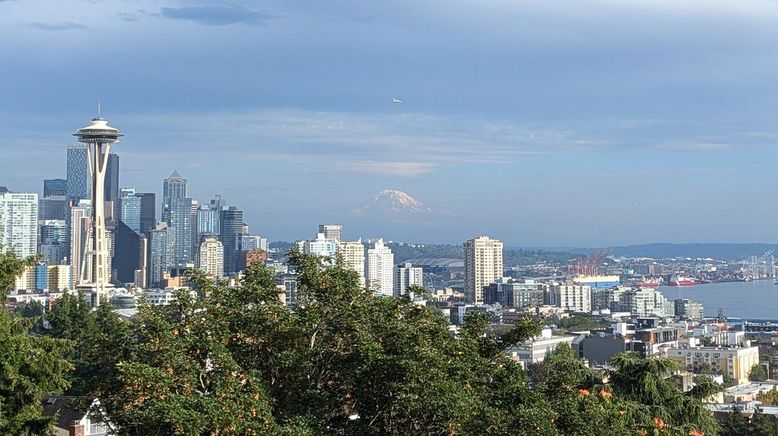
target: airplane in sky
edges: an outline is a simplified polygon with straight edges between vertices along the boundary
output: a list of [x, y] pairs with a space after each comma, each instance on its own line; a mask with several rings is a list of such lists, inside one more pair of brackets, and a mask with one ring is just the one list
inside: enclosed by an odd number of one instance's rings
[[402, 99], [394, 98], [393, 96], [392, 101], [392, 103], [402, 103], [403, 101]]

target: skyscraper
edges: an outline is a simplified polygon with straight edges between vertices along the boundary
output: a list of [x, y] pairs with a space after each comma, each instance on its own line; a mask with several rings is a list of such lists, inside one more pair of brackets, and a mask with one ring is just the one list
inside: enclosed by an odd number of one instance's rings
[[228, 208], [221, 211], [220, 218], [220, 234], [219, 238], [223, 245], [224, 249], [224, 275], [231, 275], [239, 271], [238, 267], [239, 254], [237, 244], [238, 237], [242, 234], [243, 228], [243, 212], [234, 206]]
[[181, 177], [177, 171], [174, 171], [171, 176], [163, 180], [163, 192], [162, 215], [162, 221], [169, 222], [170, 206], [170, 199], [175, 198], [183, 198], [187, 197], [187, 179]]
[[175, 266], [184, 267], [189, 264], [194, 264], [192, 240], [192, 198], [184, 197], [170, 197], [167, 204], [168, 209], [167, 213], [168, 235], [173, 245], [174, 253], [174, 257], [173, 262]]
[[111, 145], [117, 142], [122, 135], [119, 130], [108, 125], [107, 121], [98, 115], [88, 126], [80, 129], [74, 134], [81, 143], [85, 144], [88, 148], [89, 165], [91, 177], [92, 195], [90, 231], [91, 242], [88, 253], [92, 260], [91, 274], [79, 284], [79, 288], [90, 294], [93, 306], [97, 306], [108, 300], [108, 289], [112, 287], [110, 280], [110, 250], [106, 225], [106, 203], [105, 182], [110, 156]]
[[359, 274], [359, 280], [360, 286], [365, 287], [365, 248], [360, 238], [360, 240], [354, 241], [342, 241], [338, 244], [340, 249], [338, 251], [343, 260], [344, 266], [348, 269], [355, 271]]
[[149, 244], [149, 258], [148, 273], [150, 286], [158, 286], [164, 276], [170, 269], [173, 265], [173, 247], [168, 238], [168, 229], [166, 223], [159, 223], [154, 229], [150, 231]]
[[90, 223], [90, 214], [91, 208], [89, 200], [80, 200], [77, 204], [71, 207], [69, 211], [70, 213], [68, 238], [69, 242], [69, 258], [72, 269], [71, 277], [73, 281], [71, 289], [81, 281], [84, 275], [89, 275], [84, 272], [91, 263], [91, 260], [87, 258], [85, 254], [87, 250], [87, 239]]
[[187, 181], [175, 170], [170, 177], [163, 180], [162, 220], [167, 224], [167, 234], [168, 242], [173, 246], [173, 257], [172, 261], [174, 266], [183, 267], [194, 263], [193, 242], [193, 221], [192, 217], [193, 199], [187, 196]]
[[63, 196], [63, 197], [67, 195], [67, 179], [45, 179], [43, 182], [43, 196], [46, 197], [59, 196]]
[[120, 191], [119, 204], [118, 210], [120, 211], [119, 220], [136, 233], [141, 234], [141, 197], [137, 196], [134, 188], [122, 188]]
[[205, 237], [199, 248], [199, 256], [198, 267], [205, 272], [209, 277], [220, 278], [224, 275], [224, 248], [222, 243], [215, 237]]
[[106, 215], [106, 220], [113, 221], [119, 218], [118, 203], [120, 195], [119, 180], [119, 156], [111, 152], [107, 157], [107, 166], [104, 184], [104, 199], [106, 203], [105, 209]]
[[44, 220], [66, 220], [67, 179], [46, 179], [43, 184], [43, 196], [40, 200], [39, 205], [39, 219]]
[[343, 239], [342, 236], [343, 226], [336, 224], [320, 224], [318, 232], [324, 234], [324, 237], [328, 239], [333, 239], [339, 242]]
[[14, 252], [17, 256], [24, 257], [33, 256], [37, 253], [38, 230], [38, 195], [34, 193], [17, 193], [7, 192], [0, 194], [0, 249]]
[[419, 267], [415, 267], [409, 262], [404, 262], [404, 263], [395, 267], [394, 272], [394, 296], [401, 296], [407, 293], [410, 286], [423, 286], [423, 270]]
[[78, 200], [91, 198], [91, 188], [87, 155], [87, 144], [74, 144], [67, 147], [67, 171], [66, 176], [67, 182], [66, 195], [66, 199], [68, 203], [77, 204]]
[[49, 265], [63, 264], [68, 256], [67, 246], [66, 245], [68, 230], [65, 219], [60, 220], [45, 220], [39, 221], [39, 226], [40, 244], [39, 253], [42, 257], [42, 260]]
[[388, 296], [392, 296], [394, 283], [393, 271], [394, 267], [394, 256], [389, 247], [385, 245], [383, 239], [378, 239], [373, 245], [373, 247], [367, 250], [367, 286], [379, 295]]
[[141, 232], [148, 236], [149, 232], [155, 228], [156, 222], [156, 195], [153, 193], [136, 193], [136, 196], [140, 198], [140, 228]]
[[134, 283], [136, 271], [141, 271], [141, 274], [145, 275], [146, 265], [146, 238], [132, 229], [123, 221], [119, 221], [114, 232], [115, 236], [115, 254], [112, 258], [112, 269], [114, 273], [114, 277], [121, 283]]
[[197, 212], [197, 231], [198, 239], [200, 239], [204, 236], [215, 236], [220, 234], [221, 197], [217, 194], [214, 199], [211, 200], [209, 204], [204, 204], [200, 206]]
[[481, 236], [464, 242], [465, 268], [464, 288], [466, 301], [479, 304], [483, 302], [483, 288], [497, 281], [503, 274], [503, 243], [498, 240], [492, 239], [486, 236]]

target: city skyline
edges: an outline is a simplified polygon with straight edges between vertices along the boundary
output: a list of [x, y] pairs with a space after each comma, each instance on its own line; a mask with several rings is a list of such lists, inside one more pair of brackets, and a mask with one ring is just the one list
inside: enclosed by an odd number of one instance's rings
[[[688, 2], [495, 2], [475, 8], [464, 2], [361, 6], [347, 1], [315, 6], [292, 2], [210, 4], [82, 2], [0, 2], [1, 39], [0, 50], [6, 61], [0, 98], [15, 103], [0, 109], [0, 183], [17, 192], [42, 192], [42, 180], [65, 177], [65, 154], [72, 128], [93, 115], [95, 100], [104, 100], [104, 114], [129, 134], [121, 158], [120, 186], [160, 194], [159, 183], [175, 169], [190, 181], [190, 197], [205, 201], [217, 193], [242, 210], [252, 231], [275, 240], [297, 240], [322, 221], [343, 223], [347, 238], [382, 237], [388, 240], [455, 243], [480, 234], [489, 234], [512, 246], [607, 246], [652, 242], [776, 242], [778, 233], [771, 224], [778, 207], [772, 200], [771, 176], [778, 133], [773, 125], [778, 90], [770, 83], [778, 68], [773, 45], [777, 5], [755, 0], [737, 3], [707, 2], [704, 7]], [[416, 214], [376, 218], [360, 209], [385, 188], [407, 192], [430, 210]], [[84, 71], [79, 53], [108, 47], [115, 53], [115, 62], [98, 72]], [[300, 35], [293, 30], [303, 25], [315, 31]], [[11, 43], [24, 37], [33, 50]]]

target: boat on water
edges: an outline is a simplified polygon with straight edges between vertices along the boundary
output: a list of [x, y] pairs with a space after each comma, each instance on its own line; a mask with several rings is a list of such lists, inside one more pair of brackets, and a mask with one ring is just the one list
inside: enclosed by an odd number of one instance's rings
[[635, 283], [635, 286], [641, 287], [654, 288], [661, 286], [662, 282], [661, 278], [649, 279], [647, 279], [643, 278], [645, 279], [639, 281]]
[[681, 276], [672, 276], [668, 284], [670, 286], [692, 286], [696, 284], [695, 279], [687, 277]]

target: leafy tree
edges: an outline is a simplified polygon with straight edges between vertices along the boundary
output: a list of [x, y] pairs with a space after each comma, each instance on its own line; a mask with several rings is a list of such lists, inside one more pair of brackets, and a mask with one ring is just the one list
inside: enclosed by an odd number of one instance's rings
[[721, 436], [741, 436], [745, 435], [754, 436], [771, 436], [776, 434], [776, 424], [773, 417], [756, 412], [750, 417], [747, 416], [736, 409], [725, 418], [721, 420]]
[[76, 342], [72, 357], [78, 368], [72, 391], [99, 397], [108, 419], [120, 434], [384, 434], [551, 435], [619, 435], [640, 432], [687, 434], [696, 429], [713, 436], [719, 429], [700, 402], [717, 388], [701, 380], [693, 391], [684, 394], [669, 377], [674, 364], [666, 359], [641, 359], [630, 353], [615, 358], [609, 384], [576, 359], [570, 347], [562, 345], [549, 355], [532, 380], [504, 351], [540, 333], [540, 324], [526, 317], [501, 334], [485, 334], [491, 315], [478, 312], [469, 313], [456, 336], [449, 334], [447, 322], [436, 310], [415, 304], [408, 297], [382, 298], [359, 286], [359, 276], [338, 261], [333, 267], [321, 259], [292, 250], [288, 257], [298, 274], [298, 301], [291, 311], [280, 299], [273, 272], [260, 264], [252, 265], [239, 285], [231, 289], [194, 271], [189, 280], [195, 292], [179, 291], [173, 304], [165, 307], [140, 306], [138, 319], [131, 323], [121, 323], [106, 305], [93, 312], [85, 309], [76, 295], [66, 297], [52, 309], [50, 334]]
[[36, 319], [18, 317], [8, 312], [5, 307], [8, 291], [11, 287], [16, 276], [22, 273], [24, 268], [35, 264], [35, 258], [20, 259], [14, 253], [0, 253], [0, 342], [0, 434], [9, 435], [43, 434], [49, 431], [53, 422], [53, 418], [43, 416], [42, 401], [45, 395], [62, 391], [68, 385], [65, 375], [72, 367], [64, 357], [69, 345], [65, 341], [32, 335], [30, 331]]
[[768, 405], [774, 405], [778, 404], [778, 390], [770, 390], [759, 395], [759, 399], [763, 404]]
[[695, 430], [709, 435], [718, 433], [718, 424], [701, 401], [720, 389], [709, 379], [701, 377], [695, 379], [699, 386], [686, 393], [682, 392], [679, 386], [670, 376], [677, 368], [677, 363], [669, 358], [655, 358], [643, 359], [633, 352], [619, 354], [610, 359], [610, 363], [613, 369], [608, 371], [614, 396], [631, 402], [631, 406], [625, 409], [625, 418], [628, 422], [643, 423], [659, 419], [665, 425], [676, 427], [688, 432]]
[[42, 304], [37, 301], [32, 301], [27, 303], [23, 306], [15, 311], [17, 315], [18, 315], [24, 318], [41, 318], [44, 314], [44, 308]]
[[767, 380], [767, 374], [764, 368], [761, 364], [758, 364], [753, 366], [749, 372], [748, 377], [750, 381], [760, 382]]
[[607, 323], [594, 319], [590, 314], [575, 314], [569, 317], [561, 318], [553, 317], [546, 320], [547, 323], [555, 323], [562, 331], [573, 331], [597, 329], [607, 327]]

